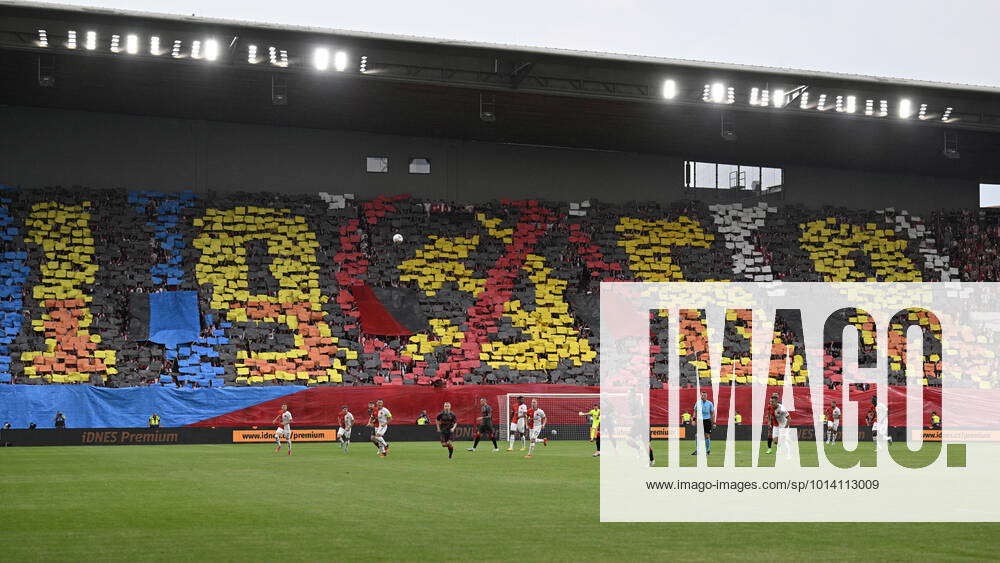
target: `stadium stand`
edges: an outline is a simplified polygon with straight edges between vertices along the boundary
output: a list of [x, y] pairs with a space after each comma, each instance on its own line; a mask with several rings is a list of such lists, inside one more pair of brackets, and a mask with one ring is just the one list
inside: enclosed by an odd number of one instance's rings
[[[403, 195], [360, 201], [350, 194], [211, 193], [98, 190], [80, 187], [21, 190], [4, 187], [0, 193], [2, 340], [0, 344], [0, 383], [87, 383], [106, 386], [435, 385], [530, 383], [596, 385], [598, 370], [597, 294], [600, 281], [979, 281], [995, 279], [1000, 214], [993, 211], [935, 213], [921, 218], [893, 208], [875, 211], [755, 204], [707, 204], [695, 201], [612, 205], [593, 200], [570, 203], [501, 200], [477, 205], [422, 200]], [[197, 291], [202, 334], [193, 342], [158, 345], [144, 340], [129, 307], [134, 296], [166, 291]], [[355, 291], [360, 285], [413, 291], [427, 320], [425, 330], [386, 335], [364, 334]], [[734, 312], [726, 335], [722, 382], [750, 383], [749, 316]], [[704, 320], [689, 314], [682, 319], [682, 386], [708, 376]], [[661, 388], [667, 377], [666, 316], [651, 313], [651, 386]], [[783, 333], [774, 343], [772, 363], [791, 355], [793, 383], [804, 384], [809, 373], [790, 333]], [[891, 328], [890, 346], [898, 346], [907, 323], [936, 327], [935, 319], [916, 311]], [[939, 385], [940, 354], [925, 355], [924, 385]], [[868, 332], [871, 321], [848, 311], [844, 321]], [[827, 346], [824, 366], [838, 368], [840, 350]], [[891, 374], [899, 382], [903, 376], [895, 353]], [[871, 354], [874, 340], [866, 333], [862, 349]], [[840, 384], [834, 369], [826, 384]]]

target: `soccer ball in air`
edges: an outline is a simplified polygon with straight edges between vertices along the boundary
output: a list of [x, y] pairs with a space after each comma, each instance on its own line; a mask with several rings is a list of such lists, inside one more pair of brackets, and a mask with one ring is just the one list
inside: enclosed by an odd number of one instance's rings
[[393, 235], [392, 239], [395, 244], [399, 244], [403, 242], [404, 238], [402, 234], [398, 233], [397, 233]]

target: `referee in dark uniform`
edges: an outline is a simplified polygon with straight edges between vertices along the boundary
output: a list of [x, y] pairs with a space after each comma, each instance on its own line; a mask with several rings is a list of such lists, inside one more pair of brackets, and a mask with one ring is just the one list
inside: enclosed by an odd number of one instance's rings
[[443, 411], [437, 415], [436, 420], [437, 429], [440, 434], [440, 439], [442, 447], [446, 447], [449, 453], [448, 456], [451, 460], [454, 450], [452, 442], [453, 438], [452, 436], [454, 431], [457, 426], [457, 417], [451, 410], [451, 403], [445, 402], [443, 406]]
[[496, 433], [492, 421], [492, 409], [486, 398], [480, 398], [481, 412], [481, 416], [477, 418], [478, 424], [474, 439], [474, 443], [472, 447], [467, 449], [467, 451], [474, 452], [479, 443], [482, 436], [487, 435], [492, 442], [494, 447], [493, 451], [498, 452], [499, 450], [496, 438]]

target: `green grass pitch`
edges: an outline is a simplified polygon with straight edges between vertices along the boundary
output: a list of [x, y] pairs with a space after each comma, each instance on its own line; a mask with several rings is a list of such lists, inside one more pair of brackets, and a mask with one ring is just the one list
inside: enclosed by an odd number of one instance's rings
[[[527, 461], [521, 451], [493, 453], [488, 444], [474, 453], [465, 452], [468, 442], [458, 443], [453, 461], [437, 443], [395, 443], [388, 458], [377, 458], [371, 443], [355, 442], [348, 456], [335, 444], [298, 444], [292, 456], [273, 454], [274, 445], [227, 445], [0, 448], [0, 560], [205, 560], [209, 561], [458, 560], [472, 561], [709, 560], [903, 560], [994, 559], [1000, 548], [1000, 524], [806, 524], [724, 523], [600, 524], [598, 509], [598, 460], [591, 457], [592, 445], [585, 442], [554, 441]], [[681, 519], [685, 506], [675, 506]]]

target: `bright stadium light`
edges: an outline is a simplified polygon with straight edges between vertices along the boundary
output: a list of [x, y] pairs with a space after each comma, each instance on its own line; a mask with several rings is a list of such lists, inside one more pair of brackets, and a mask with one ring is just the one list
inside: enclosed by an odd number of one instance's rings
[[785, 103], [786, 94], [784, 90], [779, 88], [774, 90], [773, 97], [773, 103], [774, 107], [779, 108], [784, 107]]
[[280, 62], [280, 66], [285, 67], [289, 66], [288, 65], [288, 55], [287, 50], [280, 50], [279, 54]]
[[847, 113], [852, 114], [856, 113], [857, 107], [857, 100], [856, 96], [851, 95], [846, 97], [846, 107], [845, 109]]
[[712, 101], [711, 100], [711, 85], [707, 84], [705, 84], [703, 90], [702, 100], [706, 102]]
[[335, 71], [340, 72], [345, 71], [348, 65], [348, 56], [346, 52], [342, 51], [337, 51], [334, 56], [333, 64]]
[[663, 81], [662, 90], [662, 95], [664, 99], [670, 100], [675, 98], [677, 94], [677, 85], [675, 80], [671, 79], [667, 79]]
[[826, 104], [827, 95], [822, 93], [819, 97], [817, 108], [820, 111], [824, 111], [827, 109]]
[[38, 29], [38, 45], [41, 47], [48, 47], [48, 40], [47, 31], [44, 29]]
[[727, 87], [727, 92], [726, 103], [729, 104], [734, 104], [735, 102], [735, 88], [733, 87], [729, 87], [728, 89]]
[[126, 37], [126, 52], [133, 55], [138, 53], [138, 36], [134, 34], [128, 34]]
[[214, 39], [207, 39], [204, 44], [204, 49], [205, 59], [209, 61], [214, 61], [218, 58], [219, 52], [219, 47], [218, 42]]
[[193, 40], [191, 48], [191, 57], [195, 59], [201, 58], [201, 41], [197, 40]]
[[912, 109], [912, 104], [911, 100], [903, 98], [905, 99], [900, 100], [898, 111], [898, 116], [903, 119], [907, 119], [911, 117], [913, 112]]
[[925, 103], [920, 105], [918, 112], [918, 118], [921, 120], [925, 120], [927, 117], [926, 118], [927, 104]]
[[120, 35], [114, 34], [111, 38], [110, 51], [114, 53], [120, 52]]
[[806, 91], [801, 94], [800, 99], [800, 109], [808, 109], [809, 101], [809, 93], [810, 92]]
[[85, 37], [85, 41], [84, 45], [87, 50], [95, 50], [97, 45], [97, 35], [95, 31], [87, 31]]
[[149, 44], [150, 55], [157, 56], [161, 54], [160, 47], [160, 38], [157, 36], [150, 36], [150, 46]]
[[316, 48], [313, 57], [313, 66], [320, 71], [324, 71], [328, 69], [330, 61], [330, 54], [328, 48]]
[[67, 40], [67, 49], [77, 49], [77, 32], [74, 30], [69, 30]]
[[725, 100], [726, 92], [726, 88], [724, 83], [714, 83], [711, 87], [711, 98], [714, 103], [721, 103]]
[[888, 104], [887, 100], [880, 100], [879, 107], [879, 117], [888, 117]]
[[872, 116], [874, 113], [874, 99], [867, 99], [865, 103], [865, 116]]
[[175, 40], [173, 44], [171, 55], [174, 58], [180, 58], [181, 54], [180, 52], [182, 43], [181, 40]]
[[770, 90], [764, 89], [761, 94], [760, 106], [765, 107], [770, 106]]
[[269, 60], [271, 65], [277, 65], [277, 51], [275, 47], [271, 46], [268, 48], [269, 56]]
[[942, 116], [942, 121], [946, 121], [945, 122], [949, 121], [952, 113], [953, 109], [952, 107], [947, 107], [944, 112]]
[[760, 93], [759, 88], [753, 87], [750, 92], [749, 103], [754, 106], [758, 105], [759, 101]]
[[256, 45], [250, 44], [247, 48], [247, 59], [249, 64], [257, 64], [257, 51], [258, 49]]
[[359, 71], [364, 74], [367, 70], [367, 56], [362, 56], [360, 60]]
[[839, 113], [844, 112], [844, 96], [837, 96], [835, 100], [835, 111]]

